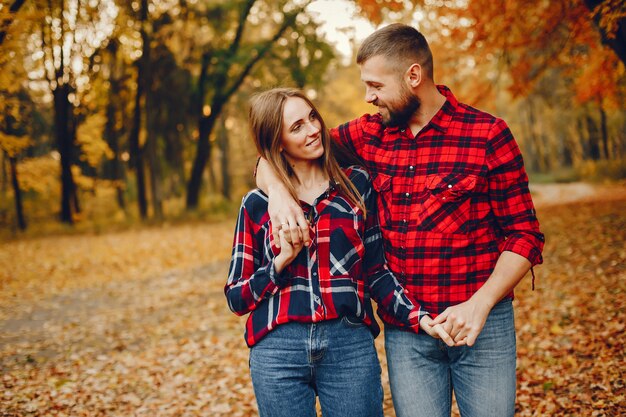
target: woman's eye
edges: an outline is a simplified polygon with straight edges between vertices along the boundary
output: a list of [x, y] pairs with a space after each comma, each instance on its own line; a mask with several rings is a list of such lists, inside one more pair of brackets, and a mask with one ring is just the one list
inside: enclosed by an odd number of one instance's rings
[[297, 125], [293, 127], [292, 131], [294, 132], [298, 132], [300, 130], [301, 126], [302, 125]]

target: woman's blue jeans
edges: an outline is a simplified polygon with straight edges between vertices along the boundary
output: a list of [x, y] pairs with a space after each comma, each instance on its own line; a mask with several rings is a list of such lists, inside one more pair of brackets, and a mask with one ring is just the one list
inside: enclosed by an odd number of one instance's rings
[[381, 382], [381, 369], [371, 333], [365, 325], [344, 318], [318, 323], [289, 323], [280, 325], [250, 349], [250, 369], [260, 417], [307, 417], [316, 415], [315, 396], [319, 397], [323, 417], [382, 417], [383, 392]]
[[392, 397], [397, 417], [449, 417], [451, 412], [451, 398], [454, 391], [461, 416], [468, 417], [480, 416], [507, 417], [514, 416], [516, 384], [516, 343], [513, 310], [511, 300], [504, 300], [497, 304], [492, 310], [474, 346], [448, 347], [439, 339], [435, 339], [424, 332], [414, 334], [387, 327], [385, 331], [385, 343]]

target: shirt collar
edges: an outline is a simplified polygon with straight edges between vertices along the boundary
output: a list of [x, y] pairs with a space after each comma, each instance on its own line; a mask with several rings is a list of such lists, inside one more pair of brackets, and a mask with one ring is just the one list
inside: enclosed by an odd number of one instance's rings
[[432, 126], [443, 133], [445, 133], [453, 118], [453, 117], [457, 110], [458, 102], [456, 98], [448, 87], [443, 85], [436, 85], [439, 91], [446, 99], [446, 101], [441, 108], [429, 122]]

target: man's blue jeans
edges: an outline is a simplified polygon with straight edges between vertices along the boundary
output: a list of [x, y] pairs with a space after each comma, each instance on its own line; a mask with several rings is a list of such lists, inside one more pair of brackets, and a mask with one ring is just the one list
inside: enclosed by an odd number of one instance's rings
[[279, 325], [250, 350], [250, 369], [260, 417], [304, 417], [315, 416], [315, 395], [319, 396], [323, 417], [382, 417], [383, 392], [381, 382], [381, 369], [371, 333], [365, 325], [344, 318], [315, 324], [291, 323]]
[[481, 417], [485, 416], [502, 417], [514, 416], [515, 406], [516, 378], [516, 343], [513, 311], [511, 299], [500, 301], [492, 310], [474, 346], [447, 347], [440, 339], [435, 339], [424, 332], [415, 334], [388, 327], [385, 330], [385, 343], [392, 397], [397, 417], [449, 417], [451, 412], [451, 398], [454, 391], [461, 416], [468, 417]]

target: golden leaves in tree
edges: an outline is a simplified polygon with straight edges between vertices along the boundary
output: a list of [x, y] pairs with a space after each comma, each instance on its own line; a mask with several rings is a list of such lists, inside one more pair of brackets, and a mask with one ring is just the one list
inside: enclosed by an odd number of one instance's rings
[[101, 113], [96, 113], [91, 115], [78, 127], [76, 135], [76, 140], [82, 152], [80, 158], [88, 163], [92, 167], [97, 167], [103, 158], [112, 159], [115, 155], [103, 138], [103, 132], [106, 121], [105, 115]]

